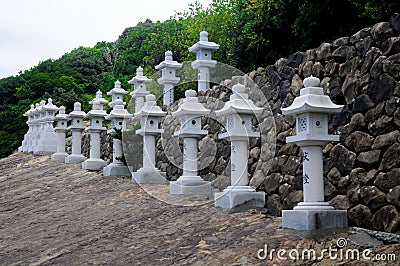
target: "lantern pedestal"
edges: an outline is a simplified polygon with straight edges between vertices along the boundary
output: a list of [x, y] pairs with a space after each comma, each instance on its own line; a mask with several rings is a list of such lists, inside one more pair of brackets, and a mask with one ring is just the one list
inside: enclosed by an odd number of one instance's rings
[[112, 163], [103, 168], [103, 176], [131, 176], [131, 172], [129, 170], [128, 166], [127, 166], [122, 163], [118, 164], [114, 163]]
[[[150, 124], [150, 123], [142, 123], [142, 129], [139, 129], [135, 132], [143, 136], [143, 167], [138, 170], [132, 174], [132, 182], [139, 184], [160, 184], [167, 183], [166, 174], [155, 167], [155, 152], [156, 138], [155, 134], [161, 133], [161, 131], [158, 127], [158, 122]], [[166, 114], [159, 109], [154, 105], [152, 109], [154, 109], [152, 114], [159, 113], [160, 116]], [[146, 111], [146, 107], [145, 110], [142, 110], [142, 113], [136, 115], [136, 117], [140, 117]], [[158, 128], [151, 129], [150, 126], [153, 125]], [[146, 106], [148, 103], [153, 101], [147, 101]], [[144, 118], [148, 120], [148, 117]], [[149, 97], [153, 99], [151, 96]]]
[[176, 132], [175, 135], [178, 135], [184, 138], [183, 161], [183, 174], [175, 181], [170, 182], [170, 194], [185, 194], [208, 195], [212, 193], [212, 189], [211, 182], [205, 180], [201, 177], [197, 175], [197, 152], [198, 142], [197, 138], [200, 135], [206, 134], [203, 129], [196, 132], [197, 136], [192, 136], [184, 134], [181, 134], [181, 132]]
[[[197, 175], [197, 157], [198, 137], [202, 135], [208, 133], [201, 130], [196, 130], [196, 135], [191, 135], [186, 133], [179, 132], [175, 132], [175, 135], [178, 135], [184, 138], [183, 141], [184, 145], [183, 152], [183, 174], [175, 181], [170, 182], [170, 194], [199, 195], [208, 195], [212, 193], [212, 189], [211, 182], [205, 180]], [[187, 128], [187, 125], [182, 127]]]
[[81, 145], [82, 133], [83, 129], [79, 128], [71, 128], [72, 132], [72, 153], [65, 158], [65, 163], [68, 164], [73, 164], [80, 163], [86, 160], [87, 158], [83, 155], [81, 153]]
[[290, 228], [298, 230], [309, 230], [325, 228], [336, 228], [347, 227], [347, 210], [297, 210], [282, 210], [282, 228]]
[[61, 162], [65, 162], [65, 158], [69, 155], [65, 152], [65, 143], [66, 129], [56, 129], [57, 137], [57, 152], [51, 155], [51, 160], [59, 161]]
[[228, 208], [234, 208], [240, 206], [240, 208], [263, 208], [265, 203], [265, 192], [256, 192], [256, 190], [249, 186], [230, 186], [227, 188], [223, 190], [225, 191], [215, 193], [215, 207]]
[[140, 168], [140, 169], [132, 174], [132, 180], [134, 183], [141, 184], [160, 184], [167, 183], [166, 174], [165, 172], [161, 172], [161, 171], [157, 169], [147, 168]]
[[42, 133], [41, 134], [40, 139], [38, 143], [38, 147], [37, 152], [39, 154], [51, 154], [56, 152], [57, 150], [57, 138], [55, 134], [55, 132], [44, 132]]
[[82, 169], [98, 171], [104, 169], [102, 168], [108, 164], [104, 161], [105, 160], [100, 159], [100, 130], [94, 130], [89, 128], [90, 136], [90, 141], [91, 145], [90, 146], [90, 158], [86, 160], [82, 163]]
[[107, 164], [108, 163], [103, 160], [98, 158], [90, 158], [86, 160], [82, 163], [82, 169], [88, 170], [99, 171], [103, 169]]
[[65, 158], [69, 155], [66, 153], [55, 153], [51, 155], [51, 160], [63, 162], [63, 163], [65, 162]]
[[125, 164], [120, 161], [117, 160], [116, 157], [122, 156], [123, 152], [122, 151], [122, 144], [121, 140], [113, 138], [113, 162], [103, 168], [103, 176], [131, 176], [131, 173], [129, 169]]
[[68, 164], [75, 164], [83, 162], [87, 159], [84, 155], [80, 154], [70, 154], [72, 155], [68, 155], [65, 159], [65, 163]]

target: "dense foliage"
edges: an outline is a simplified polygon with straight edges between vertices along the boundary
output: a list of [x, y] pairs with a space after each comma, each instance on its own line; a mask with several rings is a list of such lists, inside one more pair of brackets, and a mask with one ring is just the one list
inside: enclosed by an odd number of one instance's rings
[[69, 113], [75, 101], [81, 101], [86, 112], [90, 108], [88, 103], [99, 89], [104, 92], [111, 89], [115, 80], [119, 79], [125, 89], [131, 88], [127, 82], [134, 74], [136, 68], [141, 65], [148, 77], [155, 73], [154, 66], [163, 60], [165, 50], [174, 51], [174, 59], [180, 61], [192, 61], [195, 55], [188, 52], [188, 47], [197, 42], [199, 32], [205, 30], [209, 32], [210, 40], [222, 45], [213, 58], [221, 62], [229, 64], [245, 72], [272, 63], [280, 57], [286, 57], [291, 53], [316, 46], [323, 41], [330, 41], [338, 37], [349, 35], [362, 28], [379, 21], [387, 21], [391, 14], [400, 11], [400, 1], [395, 0], [214, 0], [209, 7], [203, 7], [197, 3], [191, 4], [186, 12], [176, 14], [165, 22], [154, 22], [147, 20], [125, 30], [114, 43], [100, 42], [93, 47], [80, 47], [55, 60], [51, 59], [41, 62], [37, 66], [13, 76], [0, 80], [0, 92], [2, 96], [0, 100], [0, 157], [6, 156], [19, 146], [27, 129], [26, 118], [21, 115], [29, 109], [30, 104], [38, 102], [42, 99], [52, 97], [56, 106], [64, 105]]

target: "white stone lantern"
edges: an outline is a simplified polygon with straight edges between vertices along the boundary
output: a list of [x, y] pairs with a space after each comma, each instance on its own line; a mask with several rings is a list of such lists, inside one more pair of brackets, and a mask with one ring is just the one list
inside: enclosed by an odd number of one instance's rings
[[[131, 173], [128, 167], [124, 163], [116, 158], [123, 156], [123, 148], [122, 141], [119, 139], [113, 138], [113, 159], [112, 163], [103, 168], [103, 176], [131, 176]], [[112, 128], [107, 133], [114, 133], [116, 129], [126, 130], [126, 121], [132, 118], [133, 115], [129, 113], [124, 107], [124, 103], [122, 98], [116, 98], [113, 104], [113, 109], [108, 116], [104, 118], [112, 121]]]
[[231, 185], [222, 192], [215, 193], [215, 207], [228, 208], [232, 208], [236, 207], [247, 208], [264, 207], [265, 201], [265, 193], [257, 191], [249, 185], [248, 168], [249, 146], [249, 138], [254, 137], [260, 137], [260, 133], [252, 130], [252, 116], [262, 114], [263, 108], [256, 107], [251, 99], [250, 101], [245, 91], [245, 86], [241, 84], [235, 84], [232, 89], [233, 93], [230, 97], [229, 101], [225, 103], [224, 107], [220, 110], [215, 111], [216, 116], [226, 117], [227, 125], [227, 132], [220, 134], [218, 139], [226, 139], [231, 141]]
[[333, 141], [339, 141], [339, 136], [328, 134], [328, 118], [329, 114], [340, 113], [344, 106], [334, 104], [329, 97], [323, 94], [323, 88], [320, 87], [320, 79], [311, 76], [305, 79], [303, 83], [305, 88], [300, 90], [300, 96], [295, 98], [291, 106], [282, 109], [283, 115], [292, 115], [296, 116], [296, 136], [286, 137], [286, 142], [290, 143], [294, 143], [302, 147], [303, 159], [303, 202], [301, 202], [292, 210], [282, 210], [282, 226], [285, 228], [291, 228], [299, 230], [308, 230], [326, 228], [347, 227], [347, 214], [346, 210], [335, 210], [329, 203], [324, 201], [323, 159], [322, 147], [326, 144]]
[[210, 88], [209, 82], [210, 84], [210, 68], [215, 67], [218, 61], [212, 60], [212, 52], [219, 49], [219, 45], [213, 42], [208, 42], [208, 34], [205, 30], [200, 33], [200, 40], [195, 44], [189, 48], [189, 52], [196, 53], [196, 60], [191, 63], [193, 69], [198, 69], [198, 91], [206, 91]]
[[143, 68], [139, 67], [136, 72], [136, 76], [131, 79], [131, 80], [127, 82], [134, 85], [134, 90], [130, 93], [131, 97], [135, 100], [135, 113], [141, 112], [140, 111], [144, 104], [146, 95], [150, 94], [151, 93], [146, 90], [146, 84], [151, 82], [152, 80], [143, 75]]
[[66, 133], [68, 129], [68, 128], [67, 124], [69, 119], [67, 114], [65, 112], [65, 108], [66, 107], [62, 106], [59, 109], [59, 113], [56, 115], [55, 120], [57, 123], [57, 125], [55, 129], [57, 136], [57, 152], [51, 155], [51, 160], [62, 161], [60, 162], [65, 162], [65, 159], [68, 155], [65, 150], [66, 144], [65, 137], [66, 139]]
[[71, 122], [69, 128], [72, 132], [72, 150], [70, 155], [65, 158], [65, 163], [69, 164], [70, 163], [80, 163], [86, 160], [87, 158], [83, 155], [81, 153], [82, 131], [85, 129], [84, 120], [86, 113], [82, 111], [81, 110], [81, 105], [79, 102], [75, 102], [74, 105], [74, 109], [68, 116], [68, 118]]
[[28, 117], [28, 125], [29, 127], [27, 139], [27, 144], [25, 152], [32, 152], [33, 150], [33, 144], [34, 122], [34, 117], [35, 105], [32, 104], [30, 109], [27, 113]]
[[56, 112], [58, 111], [58, 107], [53, 104], [51, 98], [49, 98], [48, 103], [42, 106], [41, 111], [41, 121], [42, 127], [40, 135], [40, 138], [38, 142], [38, 152], [46, 154], [53, 153], [57, 151], [57, 135], [53, 127], [54, 120]]
[[128, 92], [121, 87], [121, 83], [118, 79], [114, 84], [114, 88], [108, 92], [107, 91], [107, 95], [111, 95], [112, 96], [112, 100], [111, 101], [108, 105], [111, 107], [113, 107], [115, 103], [115, 101], [119, 99], [120, 100], [122, 101], [125, 106], [125, 104], [123, 101], [123, 96], [127, 94]]
[[204, 136], [209, 132], [201, 129], [201, 116], [209, 115], [211, 110], [205, 108], [202, 104], [198, 102], [197, 93], [193, 90], [187, 90], [185, 93], [186, 98], [184, 99], [183, 103], [179, 105], [178, 110], [172, 113], [172, 115], [181, 119], [180, 127], [180, 131], [175, 132], [173, 136], [178, 136], [183, 138], [183, 173], [181, 177], [179, 177], [177, 181], [170, 182], [170, 194], [205, 194], [207, 195], [212, 193], [211, 182], [206, 181], [198, 175], [198, 160], [197, 156], [198, 150], [198, 139]]
[[135, 113], [135, 117], [141, 120], [141, 128], [135, 131], [143, 137], [143, 166], [137, 171], [132, 174], [132, 181], [140, 184], [159, 183], [166, 183], [166, 174], [155, 167], [155, 158], [156, 136], [162, 133], [163, 129], [159, 129], [159, 119], [167, 114], [156, 104], [156, 99], [154, 95], [150, 94], [146, 96], [146, 101], [139, 113]]
[[176, 76], [176, 71], [182, 68], [183, 64], [173, 60], [172, 54], [174, 54], [170, 51], [165, 52], [165, 53], [165, 60], [155, 67], [156, 70], [162, 70], [162, 77], [158, 79], [158, 84], [164, 85], [163, 92], [163, 105], [171, 105], [174, 101], [174, 85], [179, 84], [180, 78]]
[[31, 140], [30, 146], [28, 148], [28, 152], [32, 152], [35, 153], [36, 148], [37, 144], [39, 128], [39, 123], [38, 118], [39, 120], [39, 114], [38, 109], [40, 105], [41, 104], [37, 103], [36, 102], [34, 110], [32, 110], [30, 114], [32, 117], [31, 123], [32, 127]]
[[35, 142], [33, 152], [35, 154], [41, 153], [42, 152], [41, 141], [42, 134], [44, 127], [44, 113], [42, 110], [45, 104], [46, 104], [44, 100], [41, 100], [37, 107], [35, 111], [35, 125], [36, 129], [35, 136]]
[[20, 152], [24, 152], [24, 153], [28, 152], [29, 148], [29, 147], [31, 144], [31, 136], [33, 129], [32, 130], [32, 125], [33, 115], [31, 114], [34, 110], [35, 107], [32, 103], [29, 110], [22, 115], [28, 118], [28, 119], [26, 123], [28, 126], [28, 130], [26, 134], [25, 133], [24, 138], [21, 145], [18, 150]]
[[101, 143], [100, 135], [101, 131], [107, 130], [106, 127], [103, 127], [102, 122], [104, 118], [107, 114], [105, 110], [103, 110], [103, 103], [99, 100], [95, 100], [99, 97], [96, 97], [92, 102], [91, 100], [92, 106], [92, 110], [87, 113], [86, 117], [90, 119], [90, 125], [87, 129], [90, 135], [90, 145], [89, 158], [82, 163], [82, 169], [89, 170], [93, 170], [98, 171], [104, 169], [102, 168], [108, 164], [100, 158], [100, 153], [101, 153], [100, 149]]

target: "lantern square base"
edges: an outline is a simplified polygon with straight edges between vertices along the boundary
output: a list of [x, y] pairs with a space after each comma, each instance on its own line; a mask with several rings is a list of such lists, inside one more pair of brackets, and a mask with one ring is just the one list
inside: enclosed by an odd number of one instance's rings
[[55, 153], [57, 151], [57, 147], [56, 146], [52, 146], [49, 145], [45, 146], [40, 146], [36, 147], [33, 151], [34, 154], [43, 155], [47, 155]]
[[82, 169], [88, 170], [99, 171], [103, 169], [107, 164], [104, 160], [96, 158], [90, 158], [88, 159], [82, 163]]
[[215, 193], [215, 201], [214, 206], [216, 207], [233, 209], [231, 208], [239, 208], [244, 210], [247, 209], [259, 208], [263, 208], [265, 204], [265, 192], [256, 192], [255, 190], [251, 191], [236, 191], [231, 189], [227, 190], [227, 189], [222, 192]]
[[155, 168], [154, 169], [150, 169], [140, 168], [139, 170], [133, 173], [132, 174], [132, 180], [134, 183], [141, 184], [162, 184], [167, 183], [166, 174], [165, 172], [161, 172], [161, 171]]
[[309, 230], [331, 228], [342, 228], [348, 226], [347, 221], [347, 210], [282, 210], [282, 228], [289, 228], [299, 230]]
[[128, 166], [121, 164], [117, 164], [111, 163], [103, 168], [103, 176], [130, 176], [132, 175], [128, 167]]
[[200, 176], [190, 177], [186, 177], [182, 176], [176, 181], [174, 181], [170, 182], [170, 194], [192, 195], [211, 195], [212, 193], [212, 189], [211, 182], [203, 180]]
[[80, 154], [72, 154], [68, 156], [65, 159], [65, 163], [68, 164], [75, 164], [83, 162], [88, 159], [86, 157]]
[[65, 158], [69, 155], [66, 153], [55, 153], [51, 155], [51, 160], [63, 162], [63, 163], [65, 162]]

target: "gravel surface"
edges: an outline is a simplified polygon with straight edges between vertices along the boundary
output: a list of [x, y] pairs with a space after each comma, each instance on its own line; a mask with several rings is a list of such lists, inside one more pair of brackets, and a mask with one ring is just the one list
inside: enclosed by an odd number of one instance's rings
[[[68, 165], [50, 160], [48, 156], [36, 156], [17, 153], [0, 160], [0, 265], [250, 265], [400, 265], [392, 262], [364, 262], [351, 260], [333, 261], [326, 258], [313, 260], [281, 261], [274, 252], [271, 261], [268, 256], [264, 261], [257, 258], [258, 251], [268, 245], [268, 252], [272, 249], [314, 248], [318, 250], [335, 245], [338, 238], [356, 234], [352, 228], [336, 230], [318, 230], [311, 232], [304, 232], [282, 229], [280, 218], [269, 216], [254, 210], [232, 213], [215, 209], [212, 202], [196, 206], [177, 206], [165, 203], [151, 196], [128, 178], [116, 177], [103, 177], [100, 173], [82, 170], [78, 165]], [[372, 249], [374, 253], [396, 253], [400, 262], [400, 244], [383, 244]], [[362, 251], [367, 247], [348, 242], [346, 248], [358, 248]]]

